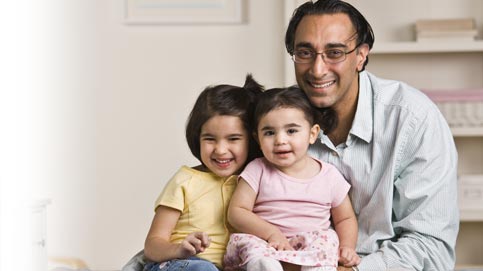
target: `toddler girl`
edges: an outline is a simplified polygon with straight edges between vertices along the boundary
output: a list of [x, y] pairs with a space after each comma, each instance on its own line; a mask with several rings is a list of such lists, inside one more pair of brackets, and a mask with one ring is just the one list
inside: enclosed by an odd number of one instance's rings
[[[311, 157], [307, 153], [309, 145], [315, 143], [320, 129], [316, 117], [318, 112], [313, 109], [304, 93], [296, 87], [268, 90], [260, 96], [255, 112], [256, 137], [264, 156], [249, 163], [240, 175], [238, 185], [233, 195], [228, 212], [228, 220], [236, 229], [247, 234], [231, 234], [225, 258], [225, 270], [268, 270], [272, 271], [295, 270], [336, 270], [338, 261], [347, 266], [357, 265], [361, 261], [355, 251], [357, 236], [357, 222], [348, 195], [350, 186], [335, 167]], [[336, 232], [330, 228], [331, 218]]]

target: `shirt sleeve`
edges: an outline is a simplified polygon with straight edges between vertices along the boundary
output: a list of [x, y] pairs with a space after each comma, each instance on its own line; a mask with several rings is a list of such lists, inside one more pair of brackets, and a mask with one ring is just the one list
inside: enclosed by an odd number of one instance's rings
[[398, 150], [400, 169], [396, 168], [396, 178], [394, 182], [393, 215], [393, 225], [396, 237], [382, 242], [377, 252], [363, 257], [359, 267], [360, 271], [373, 270], [384, 270], [394, 268], [413, 270], [450, 270], [454, 269], [455, 255], [454, 249], [459, 226], [459, 212], [457, 204], [457, 155], [454, 141], [448, 126], [441, 115], [433, 112], [427, 115], [413, 118], [405, 133], [405, 141]]
[[239, 177], [243, 178], [256, 193], [258, 193], [260, 184], [261, 177], [263, 170], [264, 164], [262, 159], [261, 158], [257, 158], [249, 163], [242, 172]]
[[182, 167], [168, 182], [160, 194], [155, 202], [155, 210], [159, 205], [166, 206], [183, 212], [184, 206], [184, 201], [185, 195], [184, 191], [185, 191], [183, 184], [187, 181], [189, 176], [183, 172]]
[[350, 185], [345, 179], [335, 166], [325, 163], [322, 165], [329, 167], [329, 174], [332, 186], [331, 189], [331, 197], [332, 195], [331, 203], [331, 207], [333, 208], [339, 206], [345, 198], [350, 188]]

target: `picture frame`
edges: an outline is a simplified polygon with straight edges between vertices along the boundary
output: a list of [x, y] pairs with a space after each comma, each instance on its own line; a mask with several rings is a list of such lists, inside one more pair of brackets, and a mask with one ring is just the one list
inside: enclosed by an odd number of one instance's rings
[[246, 0], [124, 0], [125, 12], [124, 16], [126, 24], [234, 24], [243, 22], [243, 5]]

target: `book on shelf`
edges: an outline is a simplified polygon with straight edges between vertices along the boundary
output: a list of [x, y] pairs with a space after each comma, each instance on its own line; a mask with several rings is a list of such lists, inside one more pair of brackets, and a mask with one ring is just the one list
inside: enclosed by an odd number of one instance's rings
[[441, 40], [468, 41], [472, 41], [476, 39], [478, 32], [476, 27], [476, 23], [474, 18], [462, 18], [460, 19], [429, 19], [417, 20], [415, 24], [416, 36], [416, 40], [419, 42]]

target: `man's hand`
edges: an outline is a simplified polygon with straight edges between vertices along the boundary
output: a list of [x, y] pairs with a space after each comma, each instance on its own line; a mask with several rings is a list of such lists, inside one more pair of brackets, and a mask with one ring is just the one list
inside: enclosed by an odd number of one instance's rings
[[190, 234], [179, 244], [178, 251], [180, 258], [187, 258], [191, 256], [193, 256], [201, 252], [205, 251], [205, 249], [209, 247], [211, 241], [207, 233], [203, 232], [194, 232]]

